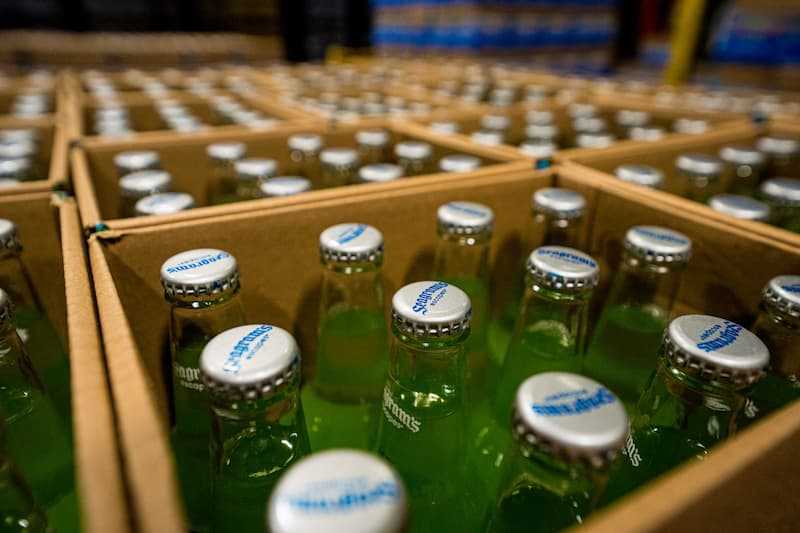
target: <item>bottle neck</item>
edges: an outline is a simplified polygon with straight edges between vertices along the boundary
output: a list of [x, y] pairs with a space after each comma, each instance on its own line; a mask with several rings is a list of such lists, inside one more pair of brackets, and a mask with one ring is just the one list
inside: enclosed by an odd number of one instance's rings
[[460, 235], [445, 233], [440, 233], [435, 255], [433, 274], [436, 279], [451, 280], [478, 280], [487, 284], [489, 276], [488, 262], [490, 234], [486, 233], [475, 235]]
[[644, 313], [666, 326], [680, 286], [683, 265], [662, 265], [643, 261], [626, 251], [623, 256], [604, 308], [620, 307]]
[[770, 372], [785, 377], [795, 377], [800, 376], [800, 318], [793, 317], [768, 303], [762, 303], [761, 309], [752, 328], [753, 333], [767, 345], [770, 353]]
[[566, 351], [577, 354], [583, 353], [587, 323], [588, 306], [592, 293], [592, 289], [587, 289], [575, 291], [561, 291], [544, 286], [530, 274], [526, 274], [526, 287], [525, 296], [515, 336], [529, 334], [546, 333], [558, 336], [550, 340], [558, 343], [558, 351]]
[[9, 296], [15, 308], [15, 313], [39, 312], [41, 308], [33, 288], [33, 284], [29, 275], [21, 260], [19, 253], [15, 251], [7, 251], [4, 253], [0, 254], [0, 286]]
[[384, 309], [383, 281], [381, 273], [381, 264], [365, 262], [353, 263], [323, 262], [323, 271], [322, 288], [320, 304], [321, 316], [346, 310], [359, 309], [383, 313]]
[[528, 239], [530, 251], [539, 246], [564, 246], [579, 249], [582, 247], [582, 238], [584, 217], [565, 218], [534, 211], [533, 214], [530, 234]]
[[189, 349], [194, 353], [191, 361], [175, 361], [182, 365], [197, 368], [199, 360], [199, 353], [210, 338], [226, 330], [246, 323], [244, 311], [238, 289], [229, 293], [221, 295], [213, 299], [173, 302], [171, 313], [171, 339], [174, 355], [178, 355], [182, 350]]
[[[33, 389], [44, 390], [41, 380], [34, 368], [23, 343], [11, 321], [0, 325], [0, 380], [6, 392], [14, 390], [18, 391]], [[5, 417], [12, 417], [14, 413], [4, 412]]]

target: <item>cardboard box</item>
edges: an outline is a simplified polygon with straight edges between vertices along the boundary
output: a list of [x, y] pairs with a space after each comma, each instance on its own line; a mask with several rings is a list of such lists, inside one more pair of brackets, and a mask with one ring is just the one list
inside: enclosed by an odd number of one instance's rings
[[[721, 147], [731, 144], [753, 145], [759, 135], [769, 132], [781, 135], [800, 137], [800, 127], [793, 123], [775, 122], [765, 128], [744, 124], [697, 136], [676, 136], [652, 145], [624, 146], [614, 147], [598, 152], [582, 154], [575, 152], [559, 155], [565, 167], [580, 166], [590, 179], [600, 182], [614, 182], [618, 186], [632, 191], [651, 201], [662, 202], [682, 211], [690, 212], [703, 219], [711, 219], [800, 248], [800, 235], [762, 222], [741, 220], [718, 212], [703, 204], [678, 196], [682, 183], [674, 168], [676, 158], [682, 153], [697, 152], [717, 155]], [[622, 182], [614, 176], [614, 169], [623, 164], [638, 164], [643, 163], [658, 168], [665, 173], [665, 190], [654, 190]]]
[[[290, 125], [263, 132], [250, 131], [227, 134], [221, 134], [211, 131], [190, 136], [157, 133], [139, 136], [127, 141], [116, 141], [100, 138], [85, 138], [71, 155], [74, 186], [85, 227], [91, 228], [102, 222], [111, 227], [117, 227], [126, 223], [117, 220], [119, 200], [118, 179], [113, 163], [113, 156], [121, 151], [137, 149], [157, 149], [161, 155], [162, 166], [173, 174], [173, 189], [191, 193], [200, 207], [206, 203], [207, 185], [214, 177], [204, 148], [210, 143], [222, 141], [242, 141], [248, 145], [248, 155], [270, 157], [277, 160], [280, 173], [292, 173], [297, 166], [290, 161], [286, 140], [293, 133], [314, 132], [323, 135], [327, 146], [355, 146], [354, 134], [363, 126], [342, 126], [331, 132], [319, 124], [307, 125]], [[467, 153], [480, 157], [485, 165], [474, 172], [462, 174], [433, 174], [405, 179], [385, 184], [364, 184], [309, 192], [289, 198], [252, 200], [223, 206], [202, 207], [170, 216], [149, 217], [157, 222], [200, 218], [215, 214], [230, 213], [363, 193], [372, 190], [388, 190], [405, 187], [413, 181], [436, 179], [457, 182], [474, 175], [487, 175], [527, 166], [524, 162], [512, 163], [513, 157], [502, 151], [475, 145], [464, 140], [441, 137], [415, 125], [382, 122], [376, 123], [383, 125], [395, 139], [415, 138], [429, 142], [434, 146], [434, 161], [447, 153]]]
[[132, 531], [119, 459], [115, 419], [106, 372], [83, 238], [76, 205], [73, 201], [59, 198], [47, 193], [35, 193], [0, 197], [0, 216], [16, 222], [24, 248], [22, 259], [45, 310], [68, 350], [70, 359], [75, 471], [75, 479], [83, 529], [87, 533], [125, 532]]
[[[142, 532], [176, 531], [184, 525], [167, 434], [166, 379], [162, 372], [169, 313], [160, 285], [159, 270], [163, 261], [174, 253], [198, 247], [217, 247], [233, 253], [240, 266], [243, 298], [249, 321], [268, 321], [295, 333], [304, 356], [304, 372], [313, 366], [320, 271], [317, 236], [326, 226], [345, 221], [361, 221], [375, 225], [384, 233], [386, 256], [384, 271], [389, 295], [405, 283], [429, 277], [436, 236], [436, 207], [452, 200], [480, 201], [492, 207], [497, 217], [491, 248], [494, 291], [504, 292], [523, 254], [520, 235], [530, 220], [530, 196], [534, 190], [555, 184], [580, 190], [586, 195], [589, 207], [586, 240], [590, 252], [600, 260], [604, 286], [612, 273], [605, 253], [616, 248], [626, 229], [635, 224], [665, 225], [688, 234], [694, 241], [694, 255], [684, 276], [675, 313], [703, 312], [745, 321], [755, 313], [763, 284], [774, 275], [800, 270], [800, 249], [665, 205], [607, 181], [592, 180], [583, 169], [574, 166], [542, 172], [525, 170], [451, 180], [419, 180], [418, 185], [333, 197], [307, 202], [152, 225], [144, 223], [97, 233], [90, 238], [89, 247], [114, 398], [126, 398], [118, 407], [123, 462], [130, 485], [134, 514], [142, 519]], [[708, 461], [675, 472], [677, 488], [655, 485], [632, 496], [632, 501], [656, 501], [667, 515], [673, 501], [683, 506], [688, 498], [674, 498], [672, 491], [720, 501], [716, 494], [737, 493], [726, 481], [768, 463], [786, 467], [793, 456], [774, 456], [773, 435], [785, 442], [799, 437], [800, 418], [791, 419], [795, 432], [787, 431], [785, 414], [780, 412], [741, 437], [749, 444], [754, 437], [760, 444], [759, 454], [742, 453], [741, 445], [720, 447]], [[748, 498], [738, 498], [733, 509], [715, 509], [717, 514], [702, 515], [705, 525], [719, 519], [731, 524], [734, 513], [750, 515], [749, 525], [766, 524], [772, 517], [762, 516]], [[617, 531], [634, 530], [609, 515]], [[778, 494], [783, 505], [796, 493]], [[784, 513], [778, 525], [794, 524]], [[619, 510], [627, 520], [630, 507], [624, 504]]]

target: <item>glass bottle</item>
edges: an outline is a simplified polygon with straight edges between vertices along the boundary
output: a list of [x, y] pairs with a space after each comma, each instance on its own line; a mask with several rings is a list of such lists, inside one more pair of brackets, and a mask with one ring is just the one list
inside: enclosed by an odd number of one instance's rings
[[572, 128], [576, 135], [583, 133], [589, 133], [594, 134], [607, 132], [608, 128], [605, 119], [595, 116], [589, 116], [585, 117], [577, 117], [572, 123]]
[[725, 172], [728, 192], [735, 194], [750, 196], [755, 194], [764, 175], [766, 159], [763, 153], [752, 147], [744, 145], [727, 145], [720, 150], [719, 156], [726, 166]]
[[760, 379], [769, 360], [769, 353], [765, 345], [754, 335], [739, 325], [727, 320], [705, 315], [683, 315], [672, 320], [665, 333], [658, 357], [658, 364], [637, 404], [631, 423], [630, 435], [623, 452], [624, 458], [613, 466], [603, 503], [610, 503], [691, 458], [703, 458], [714, 445], [735, 433], [738, 419], [745, 402], [744, 391]]
[[679, 289], [682, 275], [691, 256], [692, 241], [683, 234], [666, 228], [654, 226], [634, 226], [627, 231], [624, 240], [624, 252], [590, 342], [584, 364], [584, 373], [605, 384], [631, 409], [637, 402], [657, 362], [656, 355]]
[[237, 180], [234, 166], [237, 161], [245, 157], [247, 146], [241, 142], [221, 142], [208, 145], [206, 151], [211, 163], [212, 174], [207, 186], [207, 205], [217, 205], [236, 201]]
[[17, 159], [0, 159], [0, 178], [5, 179], [13, 179], [19, 182], [24, 181], [29, 181], [33, 178], [32, 165], [31, 161], [28, 159], [21, 158]]
[[9, 456], [5, 444], [5, 423], [0, 421], [0, 523], [4, 532], [12, 533], [47, 533], [47, 519], [45, 514], [35, 501], [27, 482]]
[[558, 144], [560, 132], [558, 126], [550, 123], [543, 124], [533, 123], [527, 125], [525, 131], [526, 137], [528, 140], [541, 141]]
[[666, 132], [662, 127], [655, 125], [648, 125], [644, 126], [639, 126], [628, 129], [628, 137], [630, 140], [639, 141], [653, 142], [662, 140], [666, 136]]
[[672, 125], [673, 131], [680, 134], [689, 134], [696, 135], [706, 133], [709, 129], [709, 125], [707, 121], [702, 119], [697, 119], [687, 118], [679, 118], [674, 121]]
[[425, 142], [417, 141], [404, 141], [396, 144], [394, 148], [394, 152], [398, 163], [403, 169], [405, 176], [413, 176], [425, 174], [431, 171], [433, 150], [431, 145]]
[[659, 189], [663, 188], [664, 175], [661, 171], [654, 167], [646, 165], [630, 164], [626, 164], [620, 166], [615, 169], [614, 173], [617, 178], [623, 181], [650, 188]]
[[200, 361], [202, 379], [205, 384], [211, 407], [211, 430], [210, 444], [212, 532], [217, 533], [262, 533], [266, 522], [266, 502], [284, 471], [296, 461], [310, 452], [300, 397], [300, 353], [294, 338], [284, 330], [273, 325], [257, 324], [235, 327], [217, 335], [203, 349]]
[[475, 142], [487, 146], [498, 146], [503, 144], [504, 140], [502, 134], [496, 131], [480, 130], [472, 133], [469, 137]]
[[593, 510], [605, 486], [609, 466], [623, 448], [628, 431], [628, 417], [620, 401], [603, 385], [580, 375], [562, 372], [544, 372], [528, 378], [517, 388], [511, 420], [511, 431], [514, 441], [510, 446], [501, 485], [488, 511], [483, 531], [508, 533], [553, 532], [581, 524]]
[[381, 274], [383, 259], [383, 236], [376, 228], [363, 224], [339, 224], [326, 229], [320, 236], [320, 254], [323, 268], [316, 364], [316, 373], [304, 386], [302, 393], [311, 444], [314, 451], [339, 447], [373, 449], [380, 414], [380, 399], [388, 364], [388, 340], [384, 313], [383, 282]]
[[651, 115], [647, 111], [628, 109], [620, 109], [615, 115], [615, 123], [617, 131], [617, 135], [621, 138], [626, 138], [630, 136], [630, 130], [634, 128], [646, 126], [650, 124], [651, 120]]
[[27, 172], [27, 176], [29, 180], [34, 180], [43, 179], [44, 173], [41, 167], [40, 161], [37, 160], [37, 146], [32, 140], [7, 140], [5, 141], [0, 141], [0, 160], [24, 160], [28, 162], [29, 168]]
[[449, 135], [459, 133], [461, 128], [456, 122], [450, 121], [434, 121], [429, 124], [429, 129], [434, 132], [441, 134]]
[[135, 205], [136, 216], [166, 215], [173, 214], [194, 208], [195, 206], [194, 198], [189, 193], [175, 192], [166, 192], [149, 195], [137, 201]]
[[384, 183], [397, 180], [403, 176], [403, 169], [398, 165], [387, 163], [379, 163], [362, 166], [358, 172], [358, 179], [359, 183]]
[[701, 203], [706, 203], [710, 197], [722, 191], [723, 185], [721, 181], [722, 163], [717, 157], [696, 153], [687, 153], [679, 156], [676, 160], [675, 165], [682, 183], [682, 196]]
[[548, 169], [552, 164], [553, 157], [557, 149], [557, 145], [550, 141], [542, 140], [527, 140], [519, 145], [519, 150], [527, 157], [535, 159], [535, 169]]
[[800, 233], [800, 179], [788, 178], [772, 178], [762, 183], [760, 190], [760, 195], [764, 202], [770, 206], [772, 221], [775, 225], [796, 233]]
[[504, 115], [492, 114], [483, 115], [480, 120], [481, 129], [487, 131], [493, 131], [499, 133], [504, 139], [507, 135], [511, 124], [510, 118]]
[[326, 148], [320, 153], [321, 171], [322, 180], [321, 178], [320, 188], [330, 188], [348, 185], [354, 183], [359, 165], [358, 153], [354, 149], [340, 147], [342, 148]]
[[389, 153], [390, 137], [388, 131], [381, 129], [368, 129], [356, 131], [355, 137], [358, 148], [360, 162], [365, 165], [384, 163], [389, 160]]
[[613, 134], [605, 132], [599, 132], [595, 133], [591, 132], [581, 132], [576, 135], [575, 140], [575, 146], [579, 148], [588, 149], [604, 149], [613, 145], [617, 141]]
[[126, 218], [136, 216], [135, 204], [141, 199], [147, 196], [155, 194], [169, 191], [172, 183], [172, 178], [170, 174], [162, 170], [143, 170], [124, 175], [118, 180], [120, 197], [119, 218]]
[[290, 158], [297, 166], [297, 170], [298, 174], [310, 180], [316, 189], [321, 179], [320, 161], [319, 156], [324, 144], [321, 136], [313, 133], [304, 133], [291, 135], [287, 142], [290, 153]]
[[782, 275], [771, 279], [762, 291], [760, 311], [752, 328], [753, 333], [765, 343], [770, 353], [770, 367], [766, 376], [754, 386], [749, 395], [750, 400], [744, 410], [744, 417], [740, 418], [740, 426], [745, 427], [777, 410], [800, 397], [800, 318], [800, 275]]
[[451, 154], [441, 158], [439, 162], [439, 170], [446, 172], [469, 172], [477, 170], [481, 165], [481, 160], [477, 157], [465, 154]]
[[527, 125], [550, 125], [554, 124], [554, 116], [553, 111], [537, 109], [527, 110], [525, 117], [525, 121]]
[[424, 281], [410, 284], [400, 289], [393, 297], [392, 330], [393, 334], [388, 377], [384, 388], [382, 406], [383, 412], [378, 431], [378, 452], [393, 464], [407, 485], [412, 522], [411, 532], [467, 531], [467, 514], [476, 515], [469, 507], [476, 504], [465, 481], [466, 467], [463, 460], [467, 417], [465, 401], [466, 358], [465, 343], [468, 337], [471, 308], [468, 296], [459, 288], [440, 281]]
[[748, 196], [733, 194], [717, 194], [710, 198], [708, 204], [714, 210], [740, 220], [748, 220], [768, 222], [770, 218], [770, 207], [765, 203]]
[[283, 197], [296, 195], [311, 190], [311, 183], [308, 179], [298, 176], [278, 176], [268, 179], [260, 184], [260, 192], [263, 197]]
[[400, 477], [391, 465], [377, 456], [356, 450], [339, 449], [317, 453], [303, 459], [292, 465], [279, 481], [269, 501], [268, 510], [267, 530], [273, 533], [335, 533], [348, 532], [371, 533], [404, 533], [408, 524], [406, 491]]
[[261, 184], [268, 179], [274, 177], [277, 169], [277, 163], [274, 159], [258, 158], [246, 158], [235, 162], [234, 166], [237, 177], [236, 197], [240, 200], [250, 200], [262, 197]]
[[759, 138], [756, 144], [757, 149], [767, 156], [767, 169], [765, 173], [765, 177], [774, 178], [779, 176], [800, 178], [800, 142], [796, 139], [788, 137], [772, 136], [766, 136]]
[[208, 341], [223, 331], [245, 323], [244, 313], [239, 294], [240, 283], [237, 262], [228, 252], [214, 249], [198, 249], [181, 253], [167, 259], [161, 267], [161, 280], [166, 299], [170, 304], [170, 345], [171, 391], [174, 420], [172, 440], [180, 483], [192, 530], [207, 531], [210, 523], [209, 508], [210, 501], [209, 454], [208, 448], [210, 421], [207, 395], [200, 377], [199, 365], [201, 352]]

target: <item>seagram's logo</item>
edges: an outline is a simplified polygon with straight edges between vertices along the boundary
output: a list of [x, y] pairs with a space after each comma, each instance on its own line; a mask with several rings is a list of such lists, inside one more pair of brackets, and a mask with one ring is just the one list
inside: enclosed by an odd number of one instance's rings
[[695, 346], [707, 353], [713, 352], [717, 351], [734, 343], [738, 338], [743, 328], [737, 324], [726, 320], [721, 323], [718, 323], [702, 332], [700, 336], [701, 341]]
[[385, 386], [383, 394], [383, 411], [386, 418], [390, 423], [399, 429], [406, 429], [414, 433], [420, 432], [421, 426], [421, 421], [401, 408], [393, 399], [388, 386]]
[[425, 315], [429, 312], [431, 307], [433, 307], [446, 295], [448, 284], [445, 282], [436, 282], [422, 291], [421, 291], [412, 307], [413, 311]]
[[602, 408], [603, 406], [615, 403], [617, 399], [609, 390], [604, 387], [600, 387], [593, 393], [585, 389], [572, 390], [549, 395], [543, 401], [531, 404], [531, 408], [537, 415], [548, 417], [580, 415], [595, 410]]

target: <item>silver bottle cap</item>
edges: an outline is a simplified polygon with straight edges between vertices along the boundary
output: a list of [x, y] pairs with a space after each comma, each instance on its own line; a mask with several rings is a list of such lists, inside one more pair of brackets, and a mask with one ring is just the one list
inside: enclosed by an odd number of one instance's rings
[[615, 170], [615, 174], [620, 180], [651, 188], [660, 188], [664, 180], [664, 174], [659, 170], [651, 166], [631, 164], [618, 166]]
[[500, 132], [496, 131], [481, 130], [472, 133], [470, 137], [476, 143], [489, 146], [497, 146], [503, 144], [503, 136]]
[[222, 142], [209, 145], [206, 148], [206, 153], [210, 158], [221, 161], [235, 161], [244, 157], [247, 149], [246, 144], [239, 142]]
[[585, 197], [582, 194], [572, 190], [561, 188], [544, 188], [535, 191], [532, 197], [532, 207], [534, 211], [558, 218], [572, 219], [582, 217], [585, 211], [586, 203]]
[[612, 133], [580, 133], [576, 138], [576, 144], [579, 148], [590, 149], [608, 148], [615, 143], [616, 139]]
[[665, 130], [661, 127], [656, 125], [651, 125], [647, 126], [640, 126], [634, 127], [629, 130], [629, 137], [631, 140], [652, 142], [662, 140], [666, 134]]
[[485, 115], [481, 117], [480, 124], [482, 129], [498, 131], [506, 131], [510, 126], [510, 120], [507, 116], [501, 115], [491, 114], [489, 115]]
[[587, 254], [571, 248], [559, 246], [542, 246], [532, 252], [527, 261], [527, 272], [539, 283], [551, 288], [564, 291], [592, 289], [597, 285], [599, 277], [599, 267], [596, 261]]
[[167, 299], [171, 301], [194, 301], [234, 291], [239, 288], [239, 273], [236, 259], [230, 253], [216, 249], [196, 249], [177, 254], [166, 260], [161, 267], [161, 282]]
[[761, 184], [760, 191], [764, 197], [773, 202], [793, 206], [800, 205], [800, 179], [790, 178], [774, 178], [768, 180]]
[[445, 172], [468, 172], [476, 170], [481, 166], [481, 160], [477, 157], [465, 154], [452, 154], [444, 157], [439, 161], [439, 169]]
[[40, 141], [40, 136], [39, 131], [33, 128], [15, 128], [13, 129], [6, 129], [0, 130], [0, 141], [5, 142], [30, 142], [35, 144]]
[[713, 156], [697, 153], [681, 154], [676, 160], [676, 167], [681, 171], [693, 174], [712, 177], [719, 176], [722, 169], [722, 161]]
[[336, 147], [332, 148], [326, 148], [320, 152], [320, 161], [325, 164], [336, 167], [348, 167], [356, 165], [358, 162], [358, 155], [355, 149], [340, 147]]
[[607, 129], [607, 123], [603, 118], [592, 116], [588, 117], [580, 117], [575, 119], [572, 124], [574, 131], [581, 133], [604, 133]]
[[458, 124], [454, 122], [450, 121], [436, 121], [429, 124], [429, 129], [437, 133], [444, 134], [455, 134], [459, 132], [460, 128]]
[[277, 163], [274, 159], [262, 158], [246, 158], [238, 160], [234, 164], [234, 168], [237, 175], [240, 180], [248, 181], [255, 180], [263, 180], [274, 176], [277, 170]]
[[367, 130], [359, 130], [355, 135], [356, 142], [360, 145], [363, 145], [371, 147], [383, 147], [388, 145], [390, 140], [390, 136], [388, 131], [381, 129], [369, 129]]
[[523, 142], [519, 147], [520, 151], [527, 156], [538, 159], [547, 159], [552, 158], [557, 149], [557, 147], [555, 143], [542, 139], [537, 139], [535, 140], [528, 140]]
[[759, 138], [756, 145], [758, 150], [769, 155], [790, 156], [800, 153], [800, 141], [794, 138], [773, 136], [766, 136]]
[[730, 383], [739, 386], [749, 385], [761, 378], [769, 360], [769, 351], [762, 341], [755, 335], [734, 322], [706, 315], [683, 315], [673, 320], [668, 327], [664, 341], [666, 357], [676, 366], [688, 373], [696, 375], [705, 381]]
[[418, 141], [404, 141], [396, 144], [394, 150], [395, 154], [398, 158], [419, 160], [431, 157], [433, 151], [432, 147], [429, 143]]
[[755, 148], [744, 145], [729, 145], [722, 148], [719, 153], [719, 157], [724, 161], [736, 165], [758, 166], [764, 164], [765, 160], [764, 154]]
[[300, 353], [297, 343], [291, 334], [279, 327], [265, 324], [254, 324], [232, 328], [217, 335], [207, 343], [201, 354], [200, 367], [202, 378], [212, 396], [218, 396], [233, 400], [253, 400], [271, 395], [288, 385], [300, 382], [295, 379], [300, 371]]
[[18, 251], [21, 250], [21, 244], [18, 237], [18, 233], [16, 224], [10, 220], [6, 219], [0, 219], [0, 247], [3, 251], [8, 250]]
[[392, 181], [401, 178], [403, 175], [403, 168], [397, 165], [388, 163], [378, 163], [376, 164], [366, 165], [360, 168], [358, 172], [359, 177], [362, 182], [371, 183], [380, 183]]
[[392, 317], [394, 325], [403, 332], [412, 336], [423, 337], [449, 337], [458, 336], [469, 327], [471, 316], [471, 302], [467, 294], [457, 287], [442, 281], [422, 281], [409, 284], [397, 291], [392, 300]]
[[526, 124], [531, 125], [548, 125], [553, 124], [554, 120], [554, 116], [551, 111], [534, 109], [526, 112], [525, 118]]
[[718, 212], [723, 213], [738, 219], [745, 220], [768, 221], [770, 214], [770, 209], [767, 204], [747, 196], [732, 194], [717, 194], [710, 198], [708, 203], [711, 208]]
[[661, 264], [685, 264], [691, 257], [692, 242], [685, 234], [669, 229], [656, 226], [634, 226], [627, 231], [624, 242], [625, 249], [643, 261]]
[[368, 262], [377, 263], [382, 260], [384, 243], [382, 232], [370, 225], [358, 223], [345, 223], [329, 227], [320, 234], [320, 252], [322, 260], [327, 262], [350, 263]]
[[31, 141], [16, 140], [18, 141], [0, 141], [0, 159], [13, 159], [30, 158], [35, 156], [37, 148], [35, 143]]
[[151, 150], [143, 150], [139, 151], [127, 151], [118, 153], [114, 157], [114, 163], [116, 167], [121, 173], [125, 174], [142, 170], [157, 169], [160, 165], [160, 160], [158, 152]]
[[794, 318], [800, 318], [800, 276], [794, 275], [783, 275], [772, 278], [762, 291], [762, 299], [766, 304], [784, 314], [787, 314]]
[[702, 119], [682, 118], [678, 118], [673, 123], [673, 129], [676, 133], [685, 134], [702, 134], [709, 130], [709, 125], [707, 121]]
[[147, 196], [137, 201], [135, 205], [135, 211], [137, 216], [164, 215], [176, 213], [193, 208], [195, 204], [193, 197], [189, 193], [175, 192], [166, 192]]
[[473, 235], [487, 233], [491, 233], [494, 220], [494, 214], [491, 208], [482, 204], [470, 202], [454, 201], [441, 205], [437, 211], [438, 230], [443, 233], [462, 235]]
[[16, 159], [0, 159], [0, 177], [9, 178], [25, 178], [31, 169], [31, 160], [27, 158], [20, 158]]
[[136, 197], [140, 198], [149, 195], [168, 191], [171, 185], [172, 180], [171, 176], [168, 172], [161, 170], [141, 170], [124, 175], [119, 180], [120, 195], [128, 197]]
[[303, 152], [314, 153], [318, 152], [322, 149], [323, 143], [322, 137], [319, 135], [311, 133], [305, 133], [303, 134], [296, 134], [289, 137], [287, 141], [288, 146], [291, 150], [295, 150]]
[[525, 129], [526, 137], [530, 139], [545, 139], [551, 141], [559, 136], [559, 128], [553, 124], [528, 124]]
[[516, 438], [528, 445], [536, 447], [554, 458], [571, 463], [585, 463], [596, 469], [606, 468], [613, 461], [624, 446], [628, 433], [629, 420], [621, 401], [603, 385], [584, 376], [563, 372], [543, 372], [528, 378], [518, 388], [515, 396], [512, 427]]
[[617, 124], [627, 128], [639, 127], [647, 125], [651, 121], [651, 116], [648, 112], [639, 110], [621, 109], [616, 113], [615, 118]]
[[597, 107], [593, 104], [574, 102], [567, 107], [568, 115], [573, 119], [591, 117], [595, 116], [597, 113]]
[[401, 478], [389, 463], [375, 455], [361, 451], [346, 449], [336, 449], [316, 453], [297, 462], [281, 477], [270, 498], [267, 515], [267, 529], [274, 533], [402, 533], [406, 527], [407, 497]]
[[[2, 171], [0, 170], [0, 189], [15, 187], [21, 183], [18, 179], [10, 177], [2, 177]], [[2, 167], [2, 162], [0, 162], [0, 168]]]
[[279, 197], [290, 196], [305, 192], [311, 189], [311, 182], [306, 178], [298, 176], [277, 176], [266, 180], [260, 184], [260, 190], [265, 197]]

